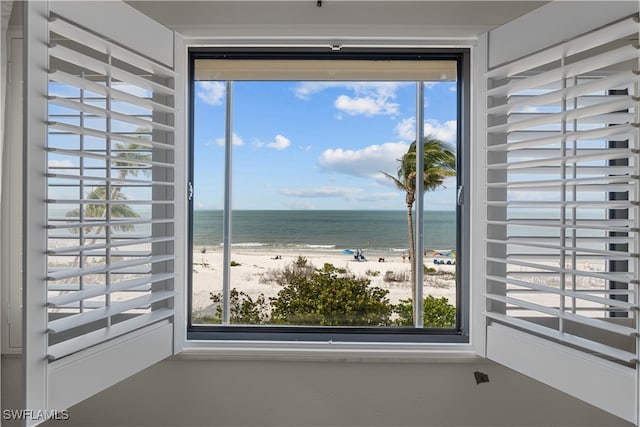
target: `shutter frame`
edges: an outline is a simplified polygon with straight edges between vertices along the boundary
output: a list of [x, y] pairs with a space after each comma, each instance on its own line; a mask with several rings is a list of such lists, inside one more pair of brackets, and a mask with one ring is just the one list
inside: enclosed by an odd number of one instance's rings
[[[24, 159], [25, 169], [24, 342], [25, 408], [36, 410], [63, 410], [151, 365], [174, 354], [175, 276], [182, 263], [176, 260], [175, 164], [181, 157], [174, 153], [184, 121], [174, 109], [185, 98], [174, 89], [183, 90], [184, 75], [174, 70], [175, 44], [183, 42], [179, 36], [122, 2], [83, 3], [38, 1], [25, 3], [25, 92]], [[132, 51], [124, 27], [134, 21], [147, 34], [155, 34], [152, 50], [149, 43], [137, 40]], [[134, 208], [148, 206], [149, 214], [137, 214], [139, 218], [119, 219], [110, 208], [125, 205]], [[139, 139], [130, 128], [138, 125], [150, 129], [150, 139]], [[123, 179], [117, 168], [136, 172], [150, 170], [150, 178], [141, 175]], [[104, 198], [85, 199], [88, 191], [103, 186]], [[49, 97], [49, 79], [67, 92]], [[62, 219], [46, 207], [61, 204], [68, 214]], [[103, 205], [104, 215], [89, 214], [85, 207]], [[64, 188], [84, 192], [85, 196], [70, 199]], [[94, 76], [81, 73], [75, 62], [97, 72]], [[61, 40], [57, 45], [49, 40], [49, 35], [75, 37]], [[114, 189], [137, 196], [118, 200]], [[56, 262], [76, 256], [79, 266]], [[77, 242], [64, 246], [54, 242], [59, 238]], [[76, 207], [76, 216], [70, 216], [65, 203]], [[27, 425], [38, 425], [43, 419], [27, 419]], [[102, 117], [103, 124], [90, 123], [93, 117]], [[103, 318], [107, 323], [96, 328], [94, 322]], [[85, 228], [97, 237], [83, 237]], [[59, 70], [52, 69], [50, 61], [57, 62]], [[132, 227], [142, 227], [140, 232], [127, 231]], [[91, 97], [83, 98], [83, 91], [92, 92]], [[82, 95], [74, 99], [73, 87]], [[92, 138], [93, 146], [81, 145]], [[76, 139], [80, 148], [71, 147]], [[51, 119], [58, 113], [61, 120]], [[65, 56], [65, 63], [56, 57]]]
[[[594, 20], [592, 32], [584, 33], [583, 23], [574, 25], [565, 19], [567, 11], [581, 5], [551, 4], [488, 34], [489, 61], [496, 65], [485, 74], [487, 101], [487, 188], [485, 228], [486, 238], [484, 316], [487, 357], [634, 423], [640, 423], [638, 361], [640, 357], [638, 311], [638, 183], [640, 127], [638, 31], [638, 5], [628, 2], [597, 18], [586, 16], [585, 21]], [[556, 14], [567, 23], [558, 33], [574, 32], [566, 41], [549, 47], [538, 46], [525, 56], [513, 48], [513, 58], [491, 52], [514, 43], [503, 39], [515, 29], [541, 27], [543, 18]], [[589, 278], [612, 288], [596, 289], [572, 288], [566, 284]], [[636, 42], [615, 52], [610, 48], [598, 52], [599, 45], [631, 38]], [[578, 259], [601, 258], [604, 272], [592, 271]], [[608, 215], [586, 219], [575, 212], [598, 207]], [[623, 99], [614, 91], [593, 99], [592, 92], [629, 87], [629, 93]], [[561, 286], [533, 282], [533, 278], [557, 277]], [[588, 304], [601, 304], [602, 315], [589, 314]], [[563, 84], [563, 78], [571, 74], [578, 76], [574, 86]], [[560, 303], [538, 300], [545, 294], [558, 296]], [[520, 115], [524, 121], [516, 121], [519, 113], [529, 107], [537, 114]], [[579, 123], [602, 121], [600, 126], [581, 124], [573, 129], [574, 119]], [[630, 217], [610, 217], [613, 211], [626, 211]], [[554, 214], [545, 218], [543, 208], [557, 210]], [[601, 72], [609, 65], [615, 66], [615, 73]], [[618, 21], [602, 22], [618, 12]], [[627, 320], [614, 317], [621, 312], [628, 316]], [[562, 197], [549, 199], [554, 190]], [[518, 209], [526, 214], [519, 218], [515, 213]], [[615, 144], [620, 139], [628, 140], [628, 144]], [[577, 301], [575, 311], [571, 311], [570, 304]], [[559, 62], [557, 52], [565, 54]], [[604, 198], [597, 200], [598, 191]]]

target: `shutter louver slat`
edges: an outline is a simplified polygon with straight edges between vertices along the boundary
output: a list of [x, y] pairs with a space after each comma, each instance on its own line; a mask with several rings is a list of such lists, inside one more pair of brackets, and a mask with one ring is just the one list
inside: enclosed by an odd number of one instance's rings
[[[611, 49], [606, 51], [575, 62], [570, 63], [561, 69], [556, 67], [550, 71], [542, 71], [536, 70], [532, 77], [528, 77], [525, 72], [518, 78], [512, 77], [509, 83], [488, 90], [488, 96], [494, 97], [517, 94], [527, 90], [538, 89], [547, 85], [560, 82], [563, 78], [565, 79], [577, 77], [588, 78], [592, 77], [590, 73], [595, 72], [606, 66], [610, 66], [637, 59], [638, 53], [638, 45], [633, 43], [629, 43], [624, 46]], [[631, 72], [637, 72], [637, 69], [632, 69]]]
[[172, 298], [173, 293], [168, 291], [150, 293], [141, 297], [133, 298], [123, 302], [113, 302], [107, 307], [97, 310], [86, 311], [82, 313], [69, 316], [49, 322], [49, 333], [58, 333], [72, 329], [84, 324], [88, 324], [92, 322], [117, 315], [133, 309], [146, 309], [152, 304]]
[[[89, 75], [93, 77], [97, 72], [97, 75], [108, 75], [119, 82], [126, 82], [155, 93], [166, 95], [174, 95], [174, 90], [169, 87], [147, 79], [145, 74], [138, 75], [114, 66], [101, 60], [86, 55], [85, 53], [76, 51], [60, 44], [55, 44], [50, 47], [50, 57], [87, 70]], [[78, 40], [73, 40], [76, 41], [83, 43]]]
[[152, 121], [143, 119], [135, 116], [116, 112], [72, 100], [62, 98], [55, 96], [53, 96], [48, 99], [51, 103], [70, 109], [96, 115], [97, 116], [106, 117], [135, 125], [142, 128], [157, 129], [168, 131], [173, 131], [173, 127], [169, 125], [165, 125], [161, 123], [156, 123]]
[[175, 77], [174, 71], [153, 61], [132, 52], [102, 37], [97, 36], [64, 20], [65, 19], [54, 16], [50, 19], [49, 30], [69, 40], [81, 40], [84, 45], [104, 54], [110, 54], [115, 57], [124, 62], [132, 64], [138, 68], [145, 71], [150, 74], [154, 74], [163, 75], [167, 77]]
[[[616, 124], [601, 128], [597, 128], [592, 130], [575, 132], [538, 132], [533, 131], [525, 132], [515, 131], [508, 136], [514, 140], [505, 144], [498, 144], [488, 147], [488, 151], [501, 151], [505, 150], [509, 151], [524, 148], [534, 148], [563, 142], [564, 141], [575, 141], [606, 138], [615, 138], [626, 139], [634, 133], [638, 131], [638, 123], [630, 123], [620, 125]], [[539, 135], [542, 133], [550, 135]]]
[[68, 246], [57, 248], [52, 248], [47, 251], [47, 255], [55, 256], [57, 255], [72, 254], [74, 255], [82, 251], [85, 252], [89, 252], [102, 249], [118, 249], [129, 246], [135, 246], [159, 243], [172, 242], [172, 237], [165, 236], [165, 237], [144, 238], [130, 239], [122, 241], [113, 241], [107, 244], [97, 244], [74, 246]]
[[149, 140], [131, 137], [124, 134], [119, 134], [115, 132], [108, 132], [69, 124], [50, 121], [48, 126], [52, 129], [60, 130], [63, 134], [85, 136], [89, 136], [97, 138], [103, 138], [125, 143], [138, 145], [146, 147], [161, 148], [171, 150], [175, 149], [172, 145]]
[[59, 307], [70, 303], [77, 302], [107, 294], [117, 292], [129, 290], [136, 290], [141, 287], [165, 280], [173, 279], [173, 274], [169, 273], [154, 275], [148, 278], [146, 277], [130, 280], [123, 281], [116, 284], [112, 284], [108, 289], [106, 286], [96, 286], [69, 294], [65, 294], [54, 297], [48, 299], [48, 305], [51, 307]]
[[632, 84], [634, 80], [638, 78], [638, 73], [633, 71], [626, 71], [612, 76], [594, 80], [574, 86], [537, 96], [533, 99], [529, 96], [517, 95], [511, 96], [506, 104], [498, 105], [488, 109], [487, 113], [492, 115], [505, 114], [527, 107], [551, 104], [559, 102], [563, 99], [571, 99], [597, 92], [606, 90], [612, 87], [616, 87], [627, 84]]
[[56, 82], [79, 88], [101, 95], [110, 97], [116, 100], [123, 101], [141, 108], [145, 108], [154, 111], [169, 113], [173, 113], [173, 108], [169, 106], [155, 102], [151, 99], [141, 98], [131, 94], [109, 87], [104, 86], [88, 80], [76, 77], [72, 75], [58, 70], [56, 70], [49, 73], [50, 80]]

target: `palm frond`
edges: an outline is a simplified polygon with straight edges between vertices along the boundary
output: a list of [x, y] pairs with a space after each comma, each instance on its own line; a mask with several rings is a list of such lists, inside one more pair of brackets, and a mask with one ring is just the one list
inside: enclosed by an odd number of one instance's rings
[[390, 174], [383, 171], [380, 171], [383, 175], [392, 181], [398, 188], [402, 190], [406, 190], [406, 188], [403, 182], [399, 179]]

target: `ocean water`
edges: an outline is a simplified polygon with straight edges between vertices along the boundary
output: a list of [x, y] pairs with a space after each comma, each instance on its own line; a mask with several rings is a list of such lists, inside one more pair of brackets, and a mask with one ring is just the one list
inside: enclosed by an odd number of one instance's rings
[[[350, 211], [322, 210], [261, 211], [257, 210], [234, 210], [232, 218], [232, 246], [248, 249], [291, 251], [333, 251], [347, 249], [365, 249], [369, 255], [380, 255], [407, 251], [408, 245], [407, 216], [405, 211]], [[424, 220], [425, 238], [425, 249], [455, 249], [456, 235], [456, 214], [452, 211], [426, 211]], [[195, 210], [193, 224], [194, 248], [216, 249], [222, 247], [222, 229], [223, 213], [219, 210]]]

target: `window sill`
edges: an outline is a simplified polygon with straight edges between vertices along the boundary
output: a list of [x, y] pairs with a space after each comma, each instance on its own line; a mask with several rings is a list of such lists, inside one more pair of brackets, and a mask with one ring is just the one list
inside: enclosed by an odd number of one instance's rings
[[438, 363], [466, 363], [484, 360], [471, 344], [463, 344], [379, 343], [317, 342], [215, 341], [189, 341], [174, 358], [185, 360], [222, 360], [226, 359], [239, 360], [305, 361], [310, 362], [375, 362]]

